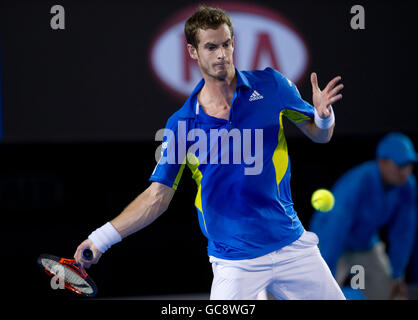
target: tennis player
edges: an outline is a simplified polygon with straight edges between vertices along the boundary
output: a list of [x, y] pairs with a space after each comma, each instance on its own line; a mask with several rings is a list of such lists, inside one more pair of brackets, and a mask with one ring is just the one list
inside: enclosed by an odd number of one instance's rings
[[[272, 68], [253, 71], [238, 71], [233, 64], [234, 34], [232, 22], [222, 9], [201, 6], [185, 23], [188, 54], [197, 61], [203, 78], [197, 85], [183, 106], [169, 118], [166, 125], [162, 156], [150, 178], [151, 185], [130, 204], [119, 216], [93, 232], [77, 249], [74, 258], [86, 267], [98, 261], [102, 253], [115, 243], [150, 224], [167, 209], [177, 187], [184, 168], [189, 167], [198, 186], [195, 204], [202, 232], [208, 239], [208, 253], [214, 275], [210, 299], [256, 299], [259, 293], [266, 290], [277, 299], [346, 299], [317, 248], [318, 238], [314, 233], [305, 230], [293, 207], [290, 188], [290, 164], [282, 121], [283, 115], [291, 120], [305, 134], [316, 143], [327, 143], [332, 137], [335, 120], [332, 104], [342, 99], [340, 77], [333, 78], [322, 91], [319, 87], [316, 73], [311, 74], [313, 106], [302, 99], [294, 83]], [[207, 138], [207, 148], [190, 148], [194, 142], [222, 130], [228, 134], [220, 137], [221, 146], [228, 145], [227, 153], [231, 155], [243, 155], [241, 162], [225, 163], [225, 152], [216, 152], [220, 145]], [[81, 251], [87, 247], [93, 250], [95, 259], [91, 262], [81, 259]], [[186, 156], [178, 157], [184, 144], [188, 152]], [[165, 161], [170, 157], [180, 161]], [[233, 143], [224, 143], [232, 137]], [[237, 153], [238, 146], [243, 148]]]

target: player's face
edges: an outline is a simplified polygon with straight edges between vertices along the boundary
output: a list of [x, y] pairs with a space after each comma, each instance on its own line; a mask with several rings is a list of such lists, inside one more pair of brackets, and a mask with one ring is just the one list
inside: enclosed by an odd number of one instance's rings
[[233, 39], [231, 36], [229, 28], [225, 23], [217, 29], [206, 29], [208, 30], [199, 29], [198, 35], [199, 43], [197, 49], [188, 44], [188, 46], [191, 57], [197, 60], [202, 74], [209, 76], [218, 80], [225, 80], [229, 75], [234, 74], [233, 56], [234, 46]]
[[386, 182], [392, 185], [401, 186], [405, 184], [409, 177], [412, 173], [413, 169], [413, 164], [407, 164], [403, 166], [399, 166], [394, 163], [393, 161], [389, 160], [384, 160], [382, 161], [383, 165], [381, 165], [383, 178]]

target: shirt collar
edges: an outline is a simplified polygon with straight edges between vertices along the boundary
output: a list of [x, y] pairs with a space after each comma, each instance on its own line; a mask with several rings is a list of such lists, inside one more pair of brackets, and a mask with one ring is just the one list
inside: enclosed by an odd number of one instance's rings
[[237, 88], [240, 87], [246, 87], [250, 89], [252, 89], [252, 87], [248, 79], [244, 73], [235, 68], [237, 77]]
[[[183, 108], [181, 108], [181, 112], [180, 114], [185, 117], [192, 118], [196, 117], [196, 110], [195, 108], [197, 100], [197, 96], [198, 92], [202, 89], [205, 83], [204, 79], [202, 78], [196, 86], [185, 103]], [[244, 73], [235, 68], [237, 79], [236, 89], [242, 87], [246, 87], [250, 89], [252, 88], [252, 87], [248, 79]]]

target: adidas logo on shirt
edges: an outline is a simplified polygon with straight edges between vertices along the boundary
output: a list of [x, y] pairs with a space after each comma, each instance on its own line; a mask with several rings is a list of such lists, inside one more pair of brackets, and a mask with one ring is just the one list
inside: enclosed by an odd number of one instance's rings
[[252, 94], [249, 99], [250, 102], [253, 101], [259, 100], [265, 98], [255, 90], [254, 90]]

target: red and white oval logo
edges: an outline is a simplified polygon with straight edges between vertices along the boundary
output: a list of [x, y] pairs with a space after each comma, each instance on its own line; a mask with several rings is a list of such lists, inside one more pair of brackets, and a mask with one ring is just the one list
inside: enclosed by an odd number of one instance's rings
[[[292, 25], [279, 14], [270, 9], [258, 6], [238, 3], [228, 4], [217, 3], [216, 6], [223, 8], [231, 18], [234, 26], [235, 43], [234, 64], [240, 70], [248, 70], [263, 69], [269, 66], [278, 70], [295, 83], [303, 76], [308, 66], [309, 56], [307, 48], [303, 39]], [[187, 51], [184, 33], [184, 24], [188, 17], [195, 11], [196, 7], [188, 7], [176, 14], [169, 20], [155, 39], [150, 49], [150, 64], [156, 76], [169, 91], [181, 96], [188, 96], [202, 77], [196, 62], [190, 58]]]

